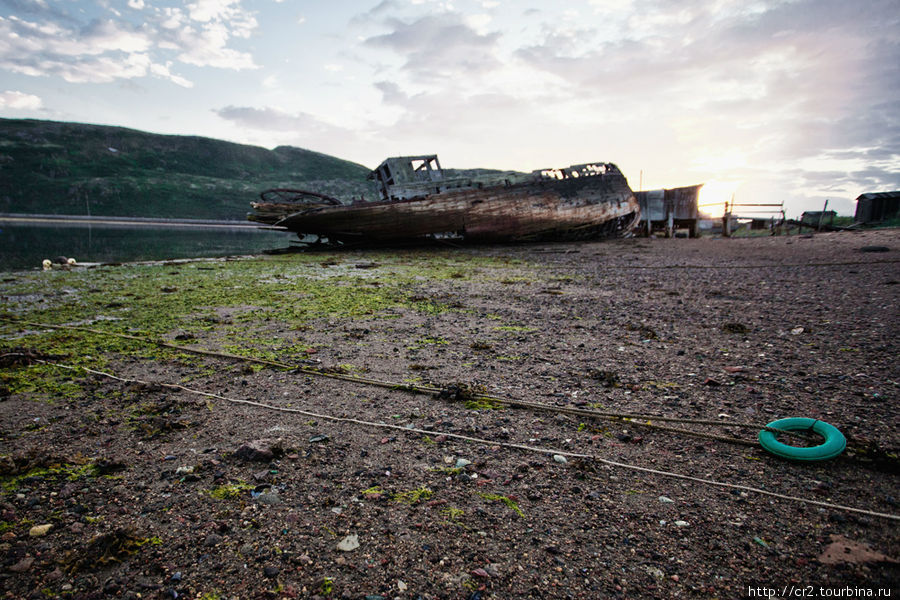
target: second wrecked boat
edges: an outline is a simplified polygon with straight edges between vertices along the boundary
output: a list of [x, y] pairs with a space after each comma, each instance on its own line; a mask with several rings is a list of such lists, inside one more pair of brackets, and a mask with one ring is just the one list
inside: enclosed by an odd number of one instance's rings
[[280, 189], [263, 192], [262, 201], [250, 204], [255, 209], [248, 219], [296, 231], [301, 237], [310, 235], [340, 243], [375, 243], [437, 239], [461, 239], [469, 241], [500, 242], [551, 240], [578, 240], [627, 235], [640, 217], [640, 208], [623, 174], [612, 163], [592, 163], [535, 171], [530, 174], [514, 173], [477, 177], [446, 177], [435, 154], [388, 158], [368, 176], [377, 186], [382, 199], [374, 202], [361, 201], [347, 204], [325, 195], [299, 190]]

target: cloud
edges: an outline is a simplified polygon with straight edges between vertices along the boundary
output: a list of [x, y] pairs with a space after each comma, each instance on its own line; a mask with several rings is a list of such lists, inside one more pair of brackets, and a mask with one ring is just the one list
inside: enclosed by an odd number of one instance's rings
[[0, 7], [7, 7], [10, 14], [22, 14], [37, 15], [43, 18], [51, 19], [57, 21], [72, 23], [77, 23], [77, 20], [73, 18], [67, 13], [56, 3], [49, 3], [45, 0], [0, 0]]
[[17, 91], [9, 91], [0, 92], [0, 109], [6, 108], [24, 110], [37, 110], [42, 108], [42, 101], [40, 97], [33, 95]]
[[76, 32], [52, 23], [41, 24], [22, 20], [14, 16], [7, 19], [0, 17], [0, 69], [33, 76], [58, 76], [69, 82], [108, 82], [120, 78], [132, 78], [146, 75], [151, 61], [145, 52], [151, 45], [146, 33], [138, 29], [123, 27], [109, 21], [93, 21]]
[[[825, 198], [854, 197], [863, 191], [900, 187], [900, 70], [900, 13], [894, 0], [875, 0], [859, 5], [840, 0], [716, 0], [634, 0], [571, 2], [565, 10], [504, 10], [504, 19], [476, 15], [482, 9], [470, 6], [468, 15], [449, 9], [435, 11], [435, 2], [415, 6], [388, 0], [352, 22], [370, 33], [362, 35], [364, 49], [386, 53], [387, 59], [371, 64], [373, 87], [381, 94], [380, 119], [372, 126], [371, 139], [398, 140], [427, 151], [441, 150], [451, 165], [454, 152], [473, 165], [497, 161], [513, 169], [562, 164], [567, 160], [611, 159], [652, 176], [659, 187], [691, 184], [714, 178], [748, 182], [738, 193], [748, 200], [785, 199], [819, 209]], [[474, 148], [472, 140], [492, 140]]]
[[630, 5], [605, 6], [604, 21], [586, 20], [587, 25], [546, 22], [540, 36], [518, 49], [514, 56], [529, 68], [556, 78], [574, 96], [603, 110], [639, 115], [655, 126], [644, 130], [646, 144], [658, 147], [654, 134], [675, 133], [673, 149], [702, 169], [734, 169], [745, 163], [762, 171], [785, 173], [783, 165], [803, 161], [807, 168], [783, 180], [785, 195], [804, 186], [849, 185], [856, 177], [859, 185], [898, 180], [888, 167], [865, 173], [854, 170], [854, 159], [837, 160], [828, 154], [837, 149], [859, 148], [856, 154], [900, 158], [900, 111], [893, 99], [900, 94], [900, 45], [895, 39], [900, 16], [895, 3], [877, 0], [860, 5], [832, 0], [799, 0], [791, 2], [642, 2], [637, 0]]
[[212, 111], [217, 115], [232, 124], [248, 142], [269, 147], [280, 145], [289, 145], [312, 149], [316, 151], [347, 157], [347, 147], [358, 148], [364, 134], [329, 122], [318, 116], [303, 112], [288, 112], [277, 108], [267, 107], [260, 108], [254, 107], [229, 105]]
[[332, 125], [309, 114], [301, 112], [295, 113], [289, 113], [273, 108], [261, 108], [229, 106], [212, 111], [222, 118], [244, 127], [267, 131], [288, 132], [299, 134], [324, 133], [328, 134], [346, 132], [343, 128]]
[[394, 18], [388, 20], [387, 24], [392, 30], [388, 33], [372, 36], [363, 41], [366, 46], [390, 50], [406, 58], [404, 70], [418, 81], [433, 81], [458, 76], [471, 75], [490, 71], [500, 64], [495, 54], [496, 45], [500, 37], [500, 32], [480, 33], [473, 28], [462, 15], [453, 11], [434, 15], [430, 14], [411, 21], [405, 21]]
[[232, 39], [249, 37], [258, 25], [252, 13], [241, 8], [240, 0], [199, 0], [184, 7], [147, 7], [143, 0], [128, 0], [128, 6], [140, 12], [130, 15], [137, 22], [131, 22], [117, 11], [110, 9], [105, 17], [83, 22], [40, 0], [0, 0], [3, 4], [36, 17], [27, 19], [16, 15], [0, 16], [0, 70], [32, 76], [59, 77], [71, 83], [100, 83], [151, 76], [163, 78], [185, 88], [193, 84], [185, 77], [175, 72], [178, 63], [195, 66], [237, 70], [258, 68], [251, 54], [232, 47]]
[[401, 87], [397, 83], [389, 81], [378, 81], [374, 85], [382, 94], [383, 100], [388, 104], [399, 105], [403, 106], [407, 105], [409, 98], [408, 94], [402, 91]]
[[230, 36], [227, 26], [218, 22], [210, 22], [198, 28], [189, 26], [183, 27], [166, 38], [171, 43], [180, 50], [177, 57], [182, 62], [200, 67], [212, 67], [237, 70], [258, 68], [250, 54], [226, 47]]
[[158, 77], [169, 80], [178, 85], [185, 88], [193, 88], [193, 83], [185, 78], [171, 73], [170, 68], [173, 62], [169, 61], [165, 64], [154, 63], [149, 66], [150, 73]]
[[192, 20], [203, 23], [218, 23], [228, 30], [231, 35], [244, 38], [248, 38], [258, 24], [253, 14], [241, 8], [241, 0], [199, 0], [186, 6]]

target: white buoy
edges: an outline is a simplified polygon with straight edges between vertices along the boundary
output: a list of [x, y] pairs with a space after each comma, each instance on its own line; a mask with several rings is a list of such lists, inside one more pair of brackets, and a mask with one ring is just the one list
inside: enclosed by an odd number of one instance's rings
[[70, 257], [70, 258], [67, 259], [67, 264], [71, 266], [73, 266], [76, 264], [76, 260], [75, 259]]
[[42, 262], [43, 270], [51, 270], [52, 268], [52, 262], [48, 259], [44, 259]]

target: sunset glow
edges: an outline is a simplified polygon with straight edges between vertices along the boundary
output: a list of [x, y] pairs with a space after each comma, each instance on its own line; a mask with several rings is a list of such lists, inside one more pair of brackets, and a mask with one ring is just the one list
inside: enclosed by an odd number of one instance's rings
[[718, 218], [723, 216], [726, 202], [732, 202], [732, 198], [737, 198], [737, 191], [744, 182], [738, 181], [719, 181], [714, 179], [705, 183], [701, 189], [699, 195], [699, 204], [701, 212], [711, 218]]

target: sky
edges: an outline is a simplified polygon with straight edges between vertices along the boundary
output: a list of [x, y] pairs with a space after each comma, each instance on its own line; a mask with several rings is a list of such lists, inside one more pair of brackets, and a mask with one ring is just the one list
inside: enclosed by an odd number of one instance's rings
[[157, 133], [199, 135], [267, 147], [294, 145], [374, 167], [388, 156], [438, 153], [443, 167], [530, 170], [601, 161], [617, 163], [634, 190], [705, 184], [702, 202], [784, 203], [789, 217], [824, 206], [850, 216], [859, 193], [900, 189], [900, 2], [896, 0], [463, 0], [195, 0], [0, 0], [0, 117], [48, 119], [123, 126]]

